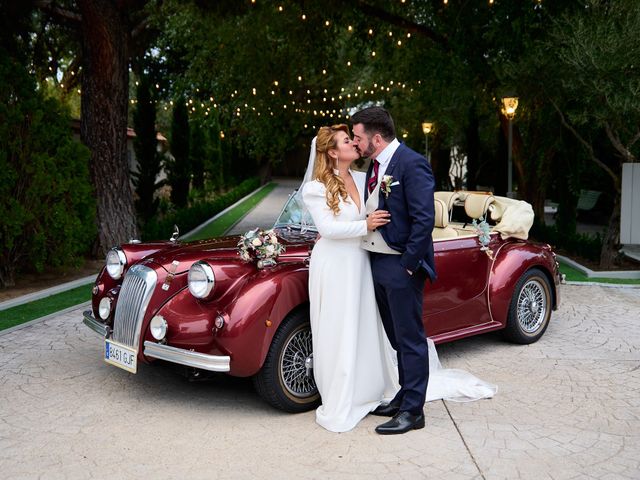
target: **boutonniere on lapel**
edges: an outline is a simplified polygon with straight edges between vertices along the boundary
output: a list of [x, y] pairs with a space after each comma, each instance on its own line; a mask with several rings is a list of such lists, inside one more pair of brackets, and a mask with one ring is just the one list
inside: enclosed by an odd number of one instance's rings
[[393, 176], [389, 175], [383, 175], [381, 182], [380, 187], [381, 192], [385, 195], [385, 198], [388, 198], [391, 192], [391, 186], [394, 180]]

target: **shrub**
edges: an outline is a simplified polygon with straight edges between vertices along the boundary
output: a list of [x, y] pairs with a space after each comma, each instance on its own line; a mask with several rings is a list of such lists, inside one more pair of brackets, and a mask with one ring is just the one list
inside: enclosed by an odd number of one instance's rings
[[200, 201], [189, 207], [179, 209], [172, 211], [168, 210], [162, 218], [155, 218], [150, 220], [145, 226], [143, 234], [143, 239], [148, 240], [153, 240], [170, 237], [173, 230], [173, 225], [178, 225], [182, 233], [186, 233], [201, 224], [259, 187], [260, 183], [259, 178], [251, 178], [244, 181], [239, 185], [228, 192], [210, 201]]
[[12, 60], [0, 48], [0, 219], [0, 287], [13, 286], [17, 269], [42, 271], [45, 265], [56, 267], [79, 263], [80, 257], [87, 252], [95, 236], [95, 201], [92, 196], [88, 169], [89, 153], [87, 148], [73, 139], [69, 114], [57, 100], [43, 97], [23, 66]]
[[538, 241], [548, 243], [557, 249], [565, 250], [569, 255], [573, 255], [597, 262], [599, 263], [603, 239], [599, 233], [594, 236], [572, 232], [568, 232], [558, 229], [556, 224], [550, 226], [539, 222], [535, 222], [531, 230], [531, 237]]

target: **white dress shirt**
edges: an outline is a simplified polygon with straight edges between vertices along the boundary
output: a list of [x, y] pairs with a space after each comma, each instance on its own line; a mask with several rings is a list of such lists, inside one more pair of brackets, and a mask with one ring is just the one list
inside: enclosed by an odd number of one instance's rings
[[400, 142], [395, 137], [380, 153], [375, 159], [379, 162], [378, 179], [380, 179], [383, 177], [391, 159], [397, 149], [400, 145]]

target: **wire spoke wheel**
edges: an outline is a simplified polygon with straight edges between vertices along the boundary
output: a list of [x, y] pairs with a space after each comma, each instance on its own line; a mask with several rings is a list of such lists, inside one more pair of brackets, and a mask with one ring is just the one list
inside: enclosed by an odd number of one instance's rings
[[553, 306], [553, 297], [551, 284], [544, 272], [537, 268], [532, 268], [523, 274], [516, 283], [510, 305], [504, 333], [507, 338], [515, 343], [528, 344], [535, 342], [543, 335], [548, 326]]
[[274, 336], [262, 368], [254, 377], [254, 384], [258, 392], [268, 403], [277, 408], [288, 412], [295, 413], [307, 411], [317, 407], [320, 403], [320, 397], [313, 374], [313, 350], [312, 337], [308, 309], [300, 308], [290, 313], [282, 322]]
[[544, 321], [548, 307], [547, 300], [543, 287], [537, 279], [532, 279], [524, 285], [520, 293], [517, 303], [517, 317], [523, 331], [528, 333], [532, 333], [536, 331]]
[[303, 326], [292, 333], [285, 345], [282, 352], [280, 374], [281, 380], [286, 390], [292, 395], [299, 398], [306, 398], [317, 394], [317, 389], [312, 372], [312, 342], [311, 331], [308, 326]]

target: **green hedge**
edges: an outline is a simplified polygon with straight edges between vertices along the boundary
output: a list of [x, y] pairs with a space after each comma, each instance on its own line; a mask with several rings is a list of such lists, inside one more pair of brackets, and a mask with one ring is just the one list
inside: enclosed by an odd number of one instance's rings
[[161, 217], [157, 217], [152, 219], [145, 225], [142, 236], [144, 240], [168, 239], [172, 234], [174, 225], [178, 225], [181, 233], [185, 233], [193, 229], [236, 202], [256, 189], [260, 186], [260, 181], [258, 177], [248, 179], [225, 194], [218, 197], [211, 201], [200, 201], [190, 206], [167, 213]]
[[59, 101], [45, 97], [24, 66], [10, 59], [0, 46], [0, 287], [11, 286], [15, 283], [15, 275], [21, 271], [42, 271], [45, 266], [62, 267], [81, 263], [96, 236], [95, 207], [89, 173], [89, 150], [73, 138], [68, 110]]
[[551, 226], [536, 222], [531, 229], [531, 237], [540, 242], [548, 243], [556, 249], [561, 249], [572, 255], [599, 262], [600, 258], [603, 240], [600, 234], [593, 236], [587, 234], [573, 233], [567, 233], [558, 229], [556, 224]]

